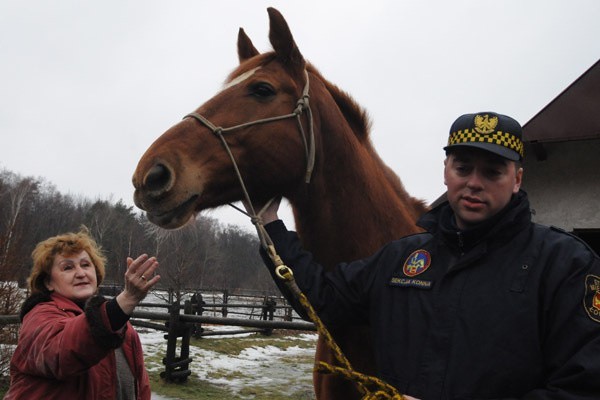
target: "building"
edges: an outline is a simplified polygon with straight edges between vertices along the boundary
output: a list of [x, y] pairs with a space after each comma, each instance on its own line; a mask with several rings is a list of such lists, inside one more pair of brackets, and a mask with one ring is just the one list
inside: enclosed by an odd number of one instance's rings
[[534, 213], [533, 218], [535, 222], [547, 225], [554, 225], [577, 235], [586, 241], [596, 252], [600, 254], [600, 59], [522, 127], [526, 154], [524, 164], [525, 174], [522, 188], [529, 194]]

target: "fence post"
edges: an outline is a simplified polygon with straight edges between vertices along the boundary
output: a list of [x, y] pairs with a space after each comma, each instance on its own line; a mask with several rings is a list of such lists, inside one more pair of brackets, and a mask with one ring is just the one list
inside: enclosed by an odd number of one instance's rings
[[[201, 292], [198, 291], [193, 294], [190, 301], [186, 301], [186, 306], [189, 302], [189, 309], [184, 307], [185, 313], [195, 315], [202, 315], [204, 310], [205, 301], [203, 299]], [[191, 323], [191, 331], [192, 335], [196, 338], [200, 338], [204, 330], [201, 325], [201, 323]]]
[[292, 321], [293, 319], [293, 310], [291, 306], [290, 307], [286, 307], [284, 310], [284, 315], [283, 319], [286, 321]]
[[227, 311], [228, 295], [228, 291], [226, 288], [223, 292], [223, 300], [222, 315], [223, 317], [227, 317], [228, 309]]
[[[164, 336], [167, 341], [167, 348], [166, 357], [162, 359], [165, 366], [165, 371], [161, 372], [161, 376], [165, 381], [178, 383], [185, 382], [190, 374], [189, 365], [192, 360], [189, 356], [189, 344], [191, 332], [191, 326], [184, 322], [180, 321], [179, 315], [180, 309], [180, 303], [177, 301], [170, 305], [170, 317], [166, 324], [169, 332]], [[177, 348], [177, 341], [180, 336], [182, 339], [180, 356], [176, 356]]]
[[[268, 320], [273, 321], [274, 317], [276, 302], [272, 297], [265, 297], [263, 303], [262, 320]], [[272, 334], [273, 328], [268, 328], [263, 331], [263, 335], [269, 336]]]

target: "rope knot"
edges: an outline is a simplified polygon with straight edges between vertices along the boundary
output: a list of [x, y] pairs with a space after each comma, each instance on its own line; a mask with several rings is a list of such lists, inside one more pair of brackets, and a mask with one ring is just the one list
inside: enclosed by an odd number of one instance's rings
[[255, 215], [254, 216], [250, 216], [250, 219], [253, 225], [263, 225], [261, 216]]
[[308, 108], [309, 99], [309, 95], [307, 94], [299, 98], [296, 103], [296, 107], [294, 111], [294, 114], [298, 115], [302, 113], [304, 110]]

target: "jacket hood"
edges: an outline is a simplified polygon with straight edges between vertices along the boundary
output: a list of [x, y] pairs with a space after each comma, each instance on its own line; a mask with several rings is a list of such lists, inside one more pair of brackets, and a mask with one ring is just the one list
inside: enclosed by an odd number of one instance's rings
[[52, 301], [49, 293], [36, 293], [26, 298], [21, 308], [20, 315], [19, 313], [20, 320], [22, 323], [26, 314], [30, 311], [37, 305], [44, 302], [48, 302]]
[[55, 302], [59, 308], [68, 309], [77, 312], [77, 311], [82, 312], [84, 304], [80, 304], [55, 293], [37, 293], [33, 294], [26, 299], [23, 304], [19, 316], [22, 323], [25, 315], [33, 309], [37, 305], [41, 303], [48, 302]]

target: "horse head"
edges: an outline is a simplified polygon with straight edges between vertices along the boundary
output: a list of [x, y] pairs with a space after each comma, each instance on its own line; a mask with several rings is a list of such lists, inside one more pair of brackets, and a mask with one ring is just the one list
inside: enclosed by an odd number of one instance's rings
[[[238, 54], [240, 65], [229, 75], [222, 90], [188, 116], [168, 130], [150, 146], [140, 160], [132, 179], [135, 188], [134, 201], [137, 206], [146, 211], [150, 221], [165, 228], [176, 228], [184, 224], [199, 211], [244, 199], [244, 190], [236, 174], [237, 168], [252, 201], [263, 202], [276, 195], [286, 195], [303, 180], [307, 166], [309, 120], [304, 106], [298, 104], [307, 83], [306, 63], [295, 42], [284, 18], [277, 10], [269, 7], [271, 52], [260, 54], [241, 28], [238, 35]], [[283, 116], [289, 117], [273, 120], [269, 119]]]
[[[238, 53], [240, 64], [228, 77], [222, 90], [156, 140], [141, 158], [133, 177], [135, 205], [146, 211], [150, 221], [165, 228], [178, 228], [200, 211], [244, 199], [260, 204], [277, 195], [288, 198], [294, 212], [296, 227], [304, 246], [327, 268], [340, 262], [368, 256], [388, 241], [419, 231], [414, 221], [426, 208], [422, 202], [409, 196], [398, 177], [378, 156], [369, 139], [369, 121], [365, 111], [347, 94], [323, 78], [313, 66], [307, 63], [298, 49], [287, 24], [279, 12], [269, 7], [271, 52], [260, 54], [241, 28], [238, 37]], [[365, 328], [337, 331], [336, 339], [356, 368], [364, 372], [375, 371]], [[314, 379], [318, 398], [357, 399], [358, 393], [353, 384], [325, 374]], [[316, 359], [331, 361], [332, 356], [324, 342], [319, 341]]]

